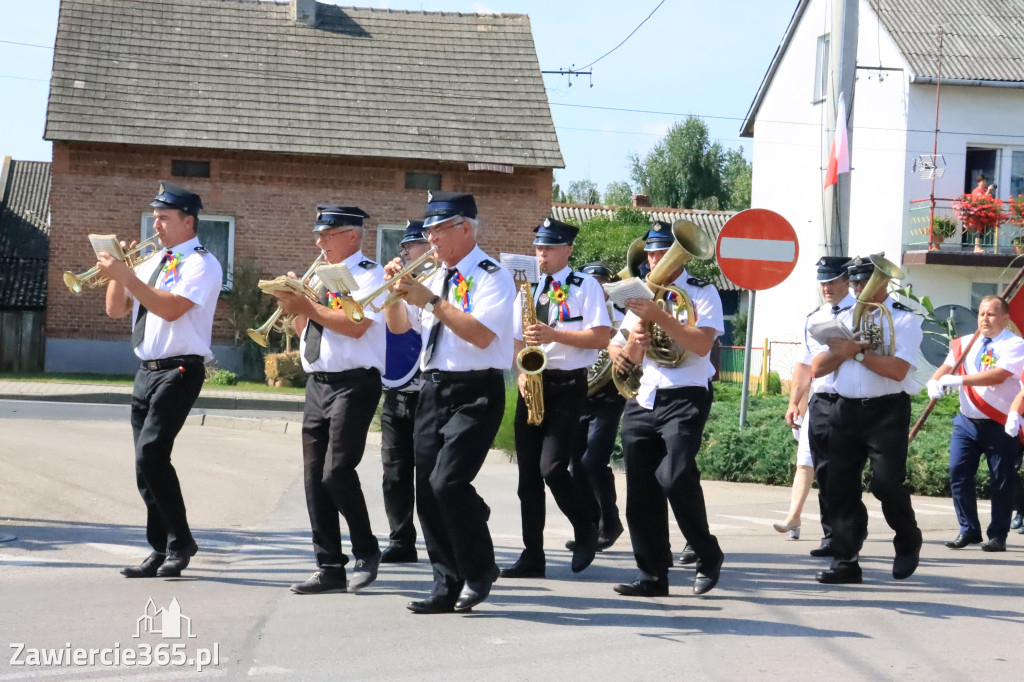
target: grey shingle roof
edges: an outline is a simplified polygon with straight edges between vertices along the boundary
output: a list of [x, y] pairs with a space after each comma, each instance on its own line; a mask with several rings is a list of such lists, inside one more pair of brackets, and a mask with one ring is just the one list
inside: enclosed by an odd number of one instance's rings
[[292, 22], [289, 4], [232, 0], [62, 0], [54, 57], [46, 131], [46, 139], [467, 162], [474, 161], [547, 168], [563, 166], [527, 16], [462, 14], [345, 8], [317, 3], [317, 27]]
[[[680, 219], [693, 221], [715, 243], [723, 226], [737, 212], [727, 211], [715, 211], [688, 209], [658, 208], [645, 208], [640, 209], [653, 219], [670, 223]], [[557, 220], [579, 223], [599, 215], [614, 218], [617, 208], [596, 205], [554, 204], [551, 209], [551, 216]], [[719, 290], [730, 291], [738, 291], [742, 289], [720, 273], [712, 282]]]
[[49, 215], [51, 180], [49, 162], [5, 160], [0, 189], [0, 309], [42, 308], [46, 300], [46, 274], [48, 258]]

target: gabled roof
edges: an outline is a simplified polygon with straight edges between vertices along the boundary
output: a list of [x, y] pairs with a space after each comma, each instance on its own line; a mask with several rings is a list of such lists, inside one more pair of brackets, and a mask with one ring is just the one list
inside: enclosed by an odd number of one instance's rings
[[[938, 30], [941, 26], [944, 33], [943, 44], [942, 81], [958, 81], [981, 85], [987, 83], [1024, 83], [1024, 0], [974, 0], [970, 2], [959, 0], [867, 0], [869, 4], [909, 65], [913, 82], [933, 82], [938, 75]], [[810, 0], [799, 0], [784, 35], [740, 129], [741, 137], [753, 137], [754, 120]]]
[[[651, 219], [671, 223], [682, 218], [694, 222], [713, 242], [717, 242], [718, 236], [726, 222], [737, 213], [732, 211], [718, 211], [649, 207], [641, 207], [640, 210], [649, 215]], [[551, 215], [554, 219], [564, 222], [580, 223], [599, 215], [614, 218], [618, 208], [599, 205], [565, 204], [552, 204]], [[742, 289], [720, 273], [712, 282], [720, 291], [738, 291]]]
[[0, 175], [0, 309], [20, 309], [43, 308], [46, 300], [46, 275], [48, 259], [49, 214], [51, 181], [49, 162], [16, 161], [6, 157]]
[[484, 162], [546, 168], [563, 165], [527, 16], [463, 14], [348, 8], [316, 3], [316, 26], [294, 22], [291, 5], [249, 0], [62, 0], [55, 49], [45, 139], [462, 162]]

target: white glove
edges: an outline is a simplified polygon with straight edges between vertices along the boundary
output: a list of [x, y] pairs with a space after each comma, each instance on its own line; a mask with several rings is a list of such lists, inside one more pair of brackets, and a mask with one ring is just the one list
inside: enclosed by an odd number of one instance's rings
[[1005, 432], [1010, 436], [1015, 438], [1018, 437], [1022, 422], [1021, 415], [1015, 411], [1011, 411], [1007, 416], [1005, 427]]
[[796, 418], [795, 422], [796, 426], [791, 428], [792, 434], [795, 440], [799, 441], [803, 419], [803, 417], [801, 416]]
[[926, 383], [926, 388], [929, 398], [933, 400], [939, 400], [944, 394], [944, 390], [941, 386], [938, 380], [932, 379]]
[[963, 376], [961, 375], [946, 374], [939, 378], [938, 381], [939, 386], [948, 391], [953, 393], [953, 389], [959, 389], [959, 387], [963, 385]]

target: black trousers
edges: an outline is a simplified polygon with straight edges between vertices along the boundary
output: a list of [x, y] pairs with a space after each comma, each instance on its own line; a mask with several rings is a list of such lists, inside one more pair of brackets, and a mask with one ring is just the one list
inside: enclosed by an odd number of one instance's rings
[[546, 511], [544, 486], [546, 482], [558, 507], [573, 525], [577, 541], [585, 539], [587, 528], [593, 525], [579, 490], [573, 483], [569, 468], [578, 433], [576, 428], [586, 399], [587, 386], [585, 368], [576, 371], [564, 372], [549, 370], [542, 373], [544, 409], [544, 418], [540, 425], [527, 424], [528, 412], [524, 399], [519, 395], [516, 408], [514, 430], [518, 470], [518, 494], [521, 504], [522, 532], [526, 552], [536, 560], [544, 559], [543, 536]]
[[827, 446], [829, 454], [828, 503], [833, 531], [833, 568], [839, 569], [856, 565], [866, 532], [862, 499], [862, 476], [865, 463], [869, 463], [873, 474], [870, 490], [881, 503], [883, 515], [891, 528], [895, 531], [894, 544], [896, 555], [918, 551], [923, 541], [905, 483], [910, 419], [910, 398], [905, 392], [881, 397], [861, 400], [839, 397], [828, 423], [829, 431]]
[[820, 518], [823, 533], [822, 546], [830, 546], [832, 542], [832, 527], [829, 519], [827, 490], [828, 484], [828, 451], [827, 447], [830, 421], [838, 396], [834, 394], [826, 394], [812, 393], [808, 403], [808, 437], [815, 479], [817, 481]]
[[171, 457], [174, 441], [200, 392], [204, 379], [204, 365], [200, 362], [164, 370], [139, 369], [135, 377], [131, 405], [131, 419], [135, 448], [135, 462], [137, 485], [147, 510], [146, 539], [155, 551], [169, 554], [187, 553], [194, 541], [188, 522], [180, 485]]
[[585, 506], [585, 510], [590, 521], [597, 524], [602, 533], [617, 531], [621, 526], [613, 471], [610, 462], [626, 401], [609, 382], [610, 394], [603, 389], [598, 395], [587, 398], [578, 423], [577, 437], [573, 447], [571, 467], [573, 481]]
[[372, 532], [364, 496], [356, 469], [363, 456], [368, 431], [381, 394], [380, 372], [375, 369], [352, 369], [344, 372], [310, 376], [306, 386], [306, 399], [303, 417], [302, 436], [305, 493], [317, 566], [344, 566], [348, 560], [342, 549], [339, 513], [346, 519], [355, 559], [372, 558], [379, 550], [379, 544]]
[[722, 553], [717, 540], [710, 532], [696, 457], [713, 398], [711, 384], [706, 387], [658, 389], [653, 410], [647, 410], [633, 400], [626, 405], [622, 428], [627, 490], [626, 516], [638, 568], [651, 577], [666, 578], [672, 562], [668, 526], [668, 503], [672, 506], [679, 528], [698, 556], [697, 568], [717, 561]]
[[482, 580], [495, 569], [494, 548], [487, 524], [490, 510], [472, 484], [483, 464], [502, 420], [505, 398], [504, 381], [500, 371], [484, 376], [461, 376], [452, 372], [439, 382], [425, 380], [416, 410], [415, 435], [417, 506], [421, 529], [433, 570], [435, 596], [455, 602], [465, 580]]
[[414, 522], [415, 498], [415, 463], [414, 440], [415, 414], [420, 391], [403, 392], [395, 388], [385, 388], [381, 419], [383, 480], [382, 485], [384, 506], [390, 529], [389, 538], [393, 545], [404, 548], [413, 548], [416, 540], [416, 530]]

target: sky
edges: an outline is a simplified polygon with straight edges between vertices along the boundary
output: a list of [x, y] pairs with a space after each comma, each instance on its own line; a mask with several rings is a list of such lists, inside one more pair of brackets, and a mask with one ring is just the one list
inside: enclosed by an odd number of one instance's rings
[[[797, 0], [663, 0], [614, 1], [610, 0], [488, 0], [481, 2], [458, 0], [403, 1], [399, 0], [350, 0], [334, 4], [410, 10], [529, 14], [541, 70], [583, 68], [617, 46], [657, 8], [653, 15], [620, 47], [591, 66], [592, 76], [572, 77], [544, 75], [547, 93], [566, 168], [554, 172], [563, 189], [573, 180], [590, 179], [603, 191], [610, 181], [629, 181], [629, 155], [646, 154], [672, 124], [691, 114], [704, 118], [712, 137], [728, 148], [741, 148], [750, 160], [750, 140], [741, 140], [738, 131], [792, 15]], [[59, 0], [0, 0], [0, 155], [22, 160], [51, 160], [51, 143], [42, 140]]]

